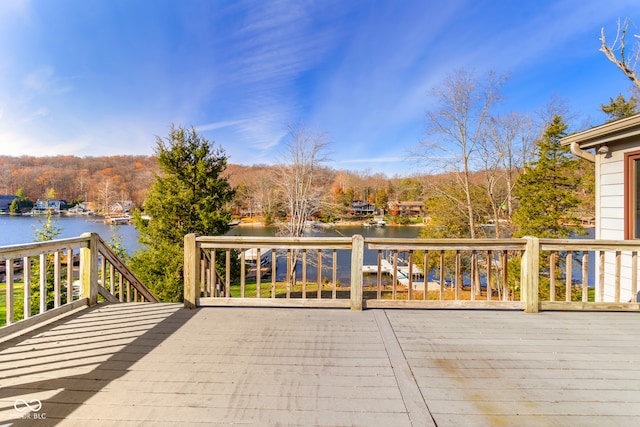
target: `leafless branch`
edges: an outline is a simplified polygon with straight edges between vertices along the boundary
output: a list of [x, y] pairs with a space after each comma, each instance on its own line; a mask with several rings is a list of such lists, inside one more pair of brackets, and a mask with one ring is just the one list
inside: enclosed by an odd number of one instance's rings
[[[626, 45], [626, 36], [629, 28], [630, 20], [626, 19], [623, 24], [618, 19], [616, 36], [613, 42], [609, 45], [607, 44], [604, 26], [601, 30], [601, 50], [610, 61], [614, 63], [624, 74], [628, 78], [633, 82], [636, 87], [640, 88], [640, 78], [637, 72], [637, 66], [640, 59], [640, 36], [633, 35], [637, 39], [632, 47], [631, 55], [627, 58]], [[616, 53], [619, 52], [619, 59]]]

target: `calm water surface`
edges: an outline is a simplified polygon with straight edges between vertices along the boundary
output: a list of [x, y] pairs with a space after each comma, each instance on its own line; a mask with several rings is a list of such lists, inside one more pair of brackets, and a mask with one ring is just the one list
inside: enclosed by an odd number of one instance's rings
[[[53, 216], [54, 225], [61, 230], [58, 238], [63, 238], [76, 237], [86, 232], [97, 232], [105, 241], [109, 241], [114, 233], [122, 237], [122, 244], [132, 253], [139, 248], [139, 243], [137, 242], [138, 234], [135, 228], [130, 225], [122, 225], [118, 226], [108, 225], [103, 222], [101, 218], [93, 217], [77, 217]], [[45, 221], [45, 217], [31, 216], [22, 216], [0, 215], [0, 246], [6, 245], [28, 243], [33, 242], [35, 238], [35, 229], [41, 229], [42, 225], [40, 221]]]
[[[138, 233], [133, 225], [121, 225], [117, 226], [104, 224], [100, 218], [92, 217], [72, 217], [60, 216], [54, 217], [55, 225], [61, 229], [60, 238], [76, 237], [86, 232], [97, 232], [105, 241], [109, 241], [114, 234], [122, 237], [123, 245], [132, 253], [140, 247], [138, 240]], [[0, 215], [0, 246], [33, 242], [36, 228], [42, 228], [41, 222], [45, 217]], [[305, 235], [334, 237], [360, 234], [366, 237], [417, 237], [422, 227], [414, 227], [408, 226], [396, 227], [372, 228], [360, 226], [344, 226], [333, 228], [320, 228], [307, 231]], [[227, 235], [248, 236], [275, 236], [277, 227], [247, 226], [238, 226], [232, 228]]]

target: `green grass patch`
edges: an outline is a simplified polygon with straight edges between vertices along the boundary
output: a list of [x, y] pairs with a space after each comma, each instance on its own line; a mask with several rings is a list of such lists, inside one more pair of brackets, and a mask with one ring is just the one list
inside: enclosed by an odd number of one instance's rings
[[[306, 298], [317, 298], [318, 292], [318, 286], [316, 282], [307, 282], [305, 286], [302, 282], [297, 282], [289, 285], [285, 282], [276, 282], [275, 285], [269, 280], [260, 282], [260, 298], [272, 298], [272, 294], [276, 298], [286, 298], [289, 290], [289, 298], [303, 298], [303, 292], [306, 293]], [[245, 284], [244, 298], [257, 298], [257, 285], [254, 280], [248, 281]], [[333, 290], [333, 284], [327, 283], [322, 285], [321, 290], [321, 298], [332, 298]], [[336, 298], [349, 298], [349, 288], [336, 285]], [[233, 283], [230, 287], [231, 296], [239, 299], [242, 295], [240, 283]]]
[[[20, 320], [22, 317], [22, 309], [24, 294], [24, 286], [23, 282], [15, 282], [13, 286], [14, 290], [13, 292], [14, 298], [14, 321]], [[6, 325], [6, 284], [3, 282], [0, 286], [0, 327]], [[16, 317], [16, 313], [20, 313], [20, 318]]]

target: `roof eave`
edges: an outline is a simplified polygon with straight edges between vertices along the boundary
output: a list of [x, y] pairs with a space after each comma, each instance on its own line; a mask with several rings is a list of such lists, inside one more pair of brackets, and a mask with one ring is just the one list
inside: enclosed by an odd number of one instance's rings
[[592, 148], [601, 145], [625, 139], [633, 136], [640, 135], [640, 113], [636, 115], [614, 121], [577, 133], [565, 137], [560, 140], [562, 145], [569, 145], [576, 142], [580, 148], [585, 149]]

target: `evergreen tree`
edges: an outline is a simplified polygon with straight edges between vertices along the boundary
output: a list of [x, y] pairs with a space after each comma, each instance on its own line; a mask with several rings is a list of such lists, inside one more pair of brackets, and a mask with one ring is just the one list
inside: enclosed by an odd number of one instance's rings
[[575, 233], [581, 233], [580, 222], [575, 212], [580, 203], [579, 199], [576, 195], [581, 185], [578, 169], [581, 161], [570, 154], [568, 146], [562, 146], [559, 141], [565, 134], [567, 127], [561, 116], [555, 116], [540, 139], [536, 143], [535, 160], [525, 166], [525, 170], [519, 177], [516, 184], [515, 193], [519, 204], [512, 219], [517, 227], [515, 237], [529, 235], [544, 238], [566, 238]]
[[156, 153], [161, 174], [157, 175], [145, 201], [145, 217], [135, 214], [135, 224], [140, 234], [141, 249], [133, 256], [132, 268], [138, 276], [161, 301], [181, 301], [183, 297], [183, 244], [185, 235], [191, 233], [202, 235], [221, 235], [228, 231], [231, 214], [225, 205], [233, 199], [234, 191], [223, 174], [227, 165], [227, 159], [222, 148], [214, 149], [210, 143], [193, 129], [176, 128], [172, 126], [167, 139], [157, 138]]
[[601, 104], [602, 111], [609, 116], [610, 121], [632, 116], [638, 113], [638, 100], [632, 96], [627, 101], [621, 93], [615, 98], [617, 99], [610, 98], [610, 104]]

